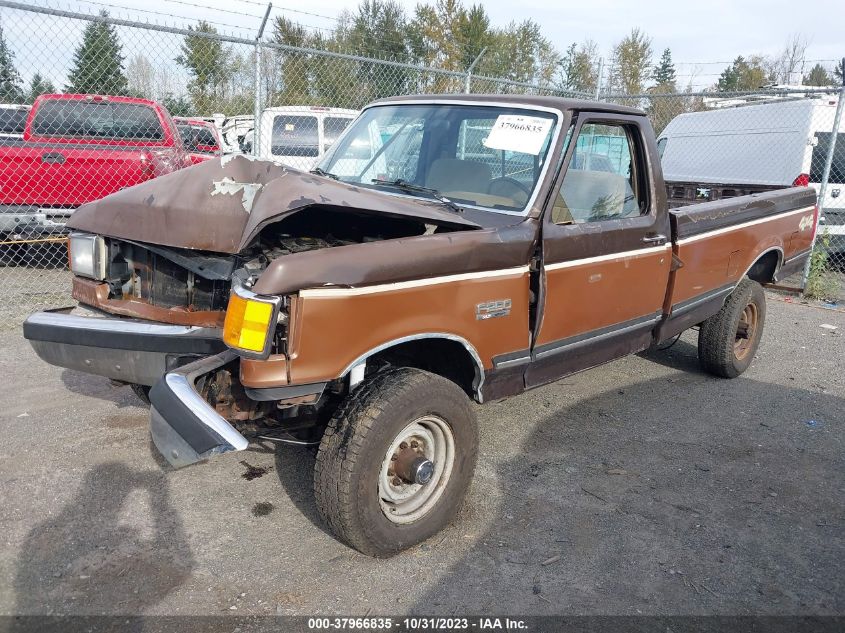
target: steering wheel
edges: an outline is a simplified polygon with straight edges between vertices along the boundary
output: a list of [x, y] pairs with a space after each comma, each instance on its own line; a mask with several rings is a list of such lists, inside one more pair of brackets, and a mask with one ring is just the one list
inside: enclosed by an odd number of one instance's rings
[[[521, 182], [511, 177], [499, 177], [491, 180], [488, 186], [488, 194], [510, 198], [517, 202], [526, 203], [531, 194], [531, 190]], [[524, 199], [520, 200], [517, 196], [520, 194], [524, 195]]]

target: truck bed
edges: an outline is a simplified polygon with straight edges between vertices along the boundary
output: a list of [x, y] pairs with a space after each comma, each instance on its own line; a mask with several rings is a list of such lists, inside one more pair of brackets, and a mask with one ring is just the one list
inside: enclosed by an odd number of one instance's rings
[[[811, 187], [794, 187], [733, 198], [690, 205], [669, 210], [674, 264], [664, 311], [670, 315], [667, 325], [673, 333], [700, 323], [702, 316], [712, 314], [714, 305], [720, 304], [745, 275], [762, 280], [780, 280], [800, 270], [811, 248], [815, 213], [816, 194]], [[662, 336], [673, 335], [666, 330]]]

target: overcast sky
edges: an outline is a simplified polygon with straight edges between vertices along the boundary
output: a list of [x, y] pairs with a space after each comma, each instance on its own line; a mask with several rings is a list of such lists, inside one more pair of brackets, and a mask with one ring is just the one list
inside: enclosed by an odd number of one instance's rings
[[[697, 88], [713, 85], [727, 62], [740, 54], [777, 54], [792, 34], [801, 33], [809, 42], [807, 60], [821, 60], [828, 69], [845, 54], [845, 0], [807, 0], [803, 2], [767, 0], [681, 2], [677, 0], [626, 1], [616, 0], [596, 0], [563, 3], [546, 0], [485, 0], [484, 5], [494, 25], [502, 26], [513, 20], [533, 19], [541, 25], [544, 34], [562, 51], [572, 42], [589, 38], [596, 41], [604, 55], [608, 55], [614, 43], [636, 26], [651, 35], [656, 59], [664, 48], [671, 48], [681, 86], [691, 81]], [[242, 35], [257, 27], [264, 8], [259, 0], [100, 0], [91, 3], [79, 0], [22, 0], [26, 4], [92, 12], [109, 5], [111, 15], [183, 27], [201, 18], [218, 23], [217, 29]], [[53, 19], [0, 7], [4, 32], [16, 56], [16, 62], [25, 80], [37, 69], [61, 82], [74, 47], [78, 44], [79, 23]], [[335, 17], [344, 9], [355, 10], [357, 0], [276, 0], [271, 15], [282, 14], [311, 28], [332, 29]], [[161, 37], [144, 38], [133, 33], [123, 39], [127, 54], [143, 52], [155, 63], [156, 55], [172, 60], [176, 37], [171, 44]], [[405, 0], [401, 2], [411, 14], [417, 2]]]

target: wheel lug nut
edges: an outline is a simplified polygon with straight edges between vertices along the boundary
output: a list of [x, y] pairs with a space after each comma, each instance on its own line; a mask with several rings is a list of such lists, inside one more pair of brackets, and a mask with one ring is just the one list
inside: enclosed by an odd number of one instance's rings
[[416, 448], [419, 446], [419, 442], [415, 440], [412, 440], [410, 444], [411, 448]]
[[393, 486], [397, 486], [401, 485], [401, 481], [400, 478], [396, 477], [394, 477], [392, 481]]
[[406, 449], [408, 446], [407, 442], [401, 442], [399, 446], [401, 450], [402, 449]]
[[399, 457], [395, 454], [394, 453], [391, 457], [391, 461], [396, 461], [398, 458]]

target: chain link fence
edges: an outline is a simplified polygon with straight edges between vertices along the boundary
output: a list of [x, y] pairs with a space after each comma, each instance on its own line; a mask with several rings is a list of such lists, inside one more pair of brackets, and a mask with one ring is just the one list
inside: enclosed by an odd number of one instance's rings
[[[70, 304], [65, 222], [77, 207], [122, 189], [223, 154], [246, 153], [274, 159], [300, 169], [311, 169], [364, 105], [376, 99], [400, 94], [476, 92], [594, 97], [521, 82], [357, 56], [343, 52], [282, 45], [265, 40], [218, 34], [206, 23], [185, 29], [0, 0], [0, 19], [6, 59], [0, 53], [0, 65], [14, 66], [14, 73], [0, 75], [0, 154], [4, 163], [0, 175], [0, 308], [1, 322], [14, 325], [33, 310]], [[799, 184], [814, 187], [824, 195], [818, 243], [806, 281], [811, 296], [834, 301], [845, 299], [845, 123], [834, 124], [844, 96], [838, 89], [782, 89], [740, 94], [651, 92], [640, 96], [602, 95], [601, 99], [647, 110], [657, 132], [672, 207]], [[605, 151], [614, 151], [610, 138]]]

